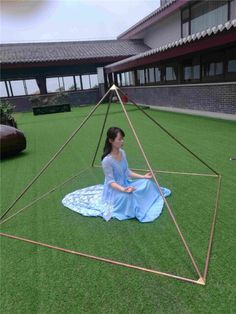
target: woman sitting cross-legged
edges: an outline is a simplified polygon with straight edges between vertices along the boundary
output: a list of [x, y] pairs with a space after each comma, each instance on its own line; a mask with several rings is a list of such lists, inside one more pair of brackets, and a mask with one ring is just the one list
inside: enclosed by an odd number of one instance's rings
[[[113, 218], [121, 220], [135, 218], [142, 222], [150, 222], [158, 218], [162, 211], [164, 202], [156, 184], [152, 179], [152, 175], [150, 172], [142, 175], [129, 170], [125, 152], [122, 148], [125, 134], [123, 130], [117, 127], [110, 127], [107, 132], [107, 136], [102, 157], [102, 166], [105, 177], [104, 185], [97, 185], [78, 190], [65, 196], [62, 202], [65, 206], [85, 216], [101, 216], [107, 221]], [[170, 195], [171, 191], [165, 188], [161, 188], [164, 196]]]

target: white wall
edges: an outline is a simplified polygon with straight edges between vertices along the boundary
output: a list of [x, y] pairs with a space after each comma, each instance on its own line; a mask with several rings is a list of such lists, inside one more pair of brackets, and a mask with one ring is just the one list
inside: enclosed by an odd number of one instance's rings
[[144, 43], [151, 47], [152, 48], [156, 48], [177, 40], [181, 38], [181, 14], [180, 10], [175, 13], [164, 19], [152, 27], [151, 27], [145, 32], [144, 37]]

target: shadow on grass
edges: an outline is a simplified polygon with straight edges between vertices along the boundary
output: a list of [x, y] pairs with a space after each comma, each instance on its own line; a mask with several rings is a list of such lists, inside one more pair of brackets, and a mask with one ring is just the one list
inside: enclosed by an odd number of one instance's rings
[[10, 161], [27, 157], [27, 156], [31, 153], [27, 151], [25, 152], [21, 152], [16, 155], [12, 156], [5, 157], [1, 157], [0, 161], [2, 162], [0, 163], [4, 163]]

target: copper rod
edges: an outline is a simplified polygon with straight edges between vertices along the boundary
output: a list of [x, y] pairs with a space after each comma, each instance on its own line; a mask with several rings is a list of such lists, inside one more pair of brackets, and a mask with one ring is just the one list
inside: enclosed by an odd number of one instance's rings
[[[187, 147], [179, 140], [173, 135], [165, 128], [158, 122], [144, 111], [143, 108], [142, 108], [135, 103], [132, 99], [128, 98], [131, 102], [132, 103], [140, 110], [152, 121], [160, 128], [166, 133], [174, 140], [186, 150], [196, 158], [208, 168], [212, 171], [217, 175], [219, 175], [219, 173], [215, 171], [215, 170], [199, 157], [192, 151]], [[122, 91], [119, 87], [119, 90], [123, 95], [127, 95]]]
[[108, 94], [110, 91], [109, 89], [107, 92], [97, 104], [91, 111], [83, 121], [80, 125], [70, 136], [66, 141], [54, 155], [46, 164], [40, 171], [26, 187], [20, 194], [16, 199], [2, 215], [0, 218], [1, 221], [7, 213], [17, 202], [26, 192], [33, 184], [42, 174], [56, 158], [67, 145], [71, 140], [83, 126], [87, 121], [90, 117], [96, 110], [101, 103]]
[[204, 274], [203, 279], [204, 277], [204, 281], [206, 281], [207, 274], [209, 265], [210, 257], [212, 248], [214, 232], [215, 230], [216, 219], [217, 211], [219, 205], [219, 201], [221, 182], [221, 175], [219, 175], [218, 182], [217, 192], [216, 196], [215, 205], [213, 213], [213, 217], [210, 234], [208, 246], [208, 249], [205, 263]]
[[[157, 170], [153, 170], [154, 172], [159, 173], [176, 174], [185, 175], [200, 176], [213, 177], [217, 177], [219, 176], [214, 174], [210, 174], [194, 173], [181, 172], [169, 171]], [[140, 169], [136, 168], [132, 168], [130, 169], [135, 171], [137, 170], [145, 172], [149, 170], [147, 169]]]
[[156, 274], [183, 281], [195, 284], [205, 285], [204, 281], [199, 280], [195, 280], [175, 275], [168, 273], [142, 267], [131, 264], [121, 262], [113, 260], [88, 254], [77, 251], [67, 249], [51, 245], [45, 243], [39, 242], [25, 238], [20, 237], [0, 232], [0, 236], [6, 237], [8, 238], [22, 241], [36, 245], [49, 248], [49, 249], [53, 249], [66, 253], [77, 255], [95, 260], [108, 263], [119, 266], [121, 266], [138, 270]]
[[110, 94], [109, 102], [106, 113], [103, 124], [100, 135], [98, 143], [96, 149], [94, 157], [92, 163], [92, 168], [94, 165], [97, 154], [100, 144], [104, 130], [106, 124], [107, 118], [109, 111], [111, 103], [111, 96]]
[[[172, 174], [183, 175], [201, 176], [212, 177], [218, 178], [218, 175], [212, 174], [193, 173], [181, 172], [168, 171], [158, 170], [154, 170], [153, 168], [153, 172], [160, 173]], [[130, 170], [137, 171], [145, 172], [149, 171], [149, 169], [135, 168], [130, 168]], [[99, 165], [94, 165], [94, 167], [101, 168], [101, 166]]]
[[14, 217], [19, 213], [31, 206], [48, 195], [56, 190], [70, 181], [77, 177], [82, 173], [89, 169], [90, 168], [87, 168], [81, 171], [76, 175], [68, 179], [59, 185], [53, 188], [36, 199], [34, 200], [30, 203], [26, 205], [22, 208], [17, 211], [17, 212], [12, 215], [1, 221], [0, 220], [0, 225], [4, 223]]
[[164, 195], [153, 171], [151, 166], [150, 165], [145, 153], [139, 140], [135, 130], [133, 127], [132, 123], [126, 111], [125, 107], [116, 87], [114, 87], [118, 98], [120, 102], [131, 129], [139, 147], [145, 160], [147, 165], [151, 172], [154, 180], [156, 182], [159, 192], [163, 199], [163, 200], [167, 207], [173, 221], [176, 227], [182, 241], [188, 254], [196, 272], [198, 274], [199, 278], [203, 278], [196, 263], [191, 252], [183, 235], [178, 225], [175, 217]]

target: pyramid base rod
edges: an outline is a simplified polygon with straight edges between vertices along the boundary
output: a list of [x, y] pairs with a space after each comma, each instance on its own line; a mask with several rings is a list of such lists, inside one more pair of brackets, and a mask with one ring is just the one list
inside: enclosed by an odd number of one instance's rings
[[217, 210], [219, 206], [220, 191], [221, 183], [221, 176], [220, 174], [218, 182], [217, 191], [215, 202], [215, 205], [213, 213], [213, 217], [210, 234], [208, 245], [208, 249], [206, 258], [204, 271], [204, 275], [203, 276], [205, 282], [206, 280], [208, 270], [211, 253], [213, 242], [214, 233], [215, 229], [216, 219], [217, 214]]
[[66, 253], [77, 255], [95, 260], [108, 263], [119, 266], [121, 266], [151, 273], [162, 276], [164, 276], [178, 280], [179, 280], [190, 283], [202, 285], [206, 285], [202, 277], [197, 280], [195, 280], [179, 276], [164, 272], [162, 272], [155, 270], [138, 266], [131, 264], [121, 262], [114, 260], [96, 256], [84, 253], [77, 251], [67, 249], [55, 246], [40, 242], [17, 236], [0, 232], [0, 236], [5, 237], [12, 239], [18, 240], [32, 244], [41, 246], [60, 251]]
[[[172, 171], [158, 170], [153, 169], [153, 172], [158, 173], [174, 174], [179, 175], [183, 175], [198, 176], [213, 177], [218, 178], [218, 175], [212, 174], [193, 173], [183, 172]], [[149, 172], [149, 169], [135, 168], [130, 168], [130, 170], [135, 171], [145, 172]], [[93, 165], [93, 167], [97, 168], [101, 168], [103, 166], [97, 165]]]
[[58, 185], [53, 188], [40, 196], [28, 204], [24, 206], [24, 207], [20, 209], [15, 213], [8, 217], [3, 220], [0, 221], [0, 225], [6, 222], [17, 215], [18, 214], [24, 210], [31, 206], [37, 202], [41, 200], [50, 194], [54, 192], [58, 189], [66, 184], [79, 176], [84, 172], [88, 170], [90, 168], [87, 168], [81, 171], [77, 174], [71, 177], [65, 181]]

